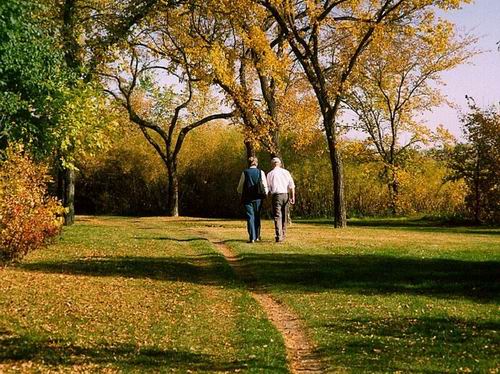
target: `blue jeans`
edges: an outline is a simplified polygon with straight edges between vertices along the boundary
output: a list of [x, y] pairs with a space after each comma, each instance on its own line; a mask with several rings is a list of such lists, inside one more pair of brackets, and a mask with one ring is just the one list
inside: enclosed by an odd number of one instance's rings
[[249, 236], [249, 241], [255, 240], [260, 238], [260, 233], [261, 221], [260, 216], [262, 199], [257, 200], [249, 201], [244, 203], [245, 212], [247, 221], [247, 228]]

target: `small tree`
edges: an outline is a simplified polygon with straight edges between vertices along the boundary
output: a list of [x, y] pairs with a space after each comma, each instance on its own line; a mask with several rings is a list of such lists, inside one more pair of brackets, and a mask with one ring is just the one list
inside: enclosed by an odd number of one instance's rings
[[384, 164], [384, 174], [390, 197], [390, 208], [393, 215], [399, 213], [400, 174], [405, 172], [405, 161], [413, 148], [428, 143], [434, 138], [447, 134], [441, 126], [434, 135], [418, 116], [443, 103], [445, 99], [438, 86], [441, 73], [452, 69], [465, 61], [476, 53], [471, 48], [475, 42], [475, 38], [469, 36], [461, 37], [455, 35], [455, 29], [452, 24], [444, 20], [435, 21], [433, 17], [427, 17], [414, 34], [396, 33], [385, 33], [386, 45], [385, 49], [369, 48], [364, 59], [360, 65], [360, 74], [352, 88], [345, 97], [344, 102], [358, 116], [354, 127], [366, 134], [378, 157]]
[[463, 132], [467, 142], [457, 145], [452, 152], [449, 162], [452, 171], [450, 178], [455, 180], [464, 178], [468, 189], [466, 204], [476, 223], [485, 222], [500, 222], [500, 108], [493, 106], [483, 110], [477, 106], [472, 98], [468, 98], [470, 112], [462, 117]]
[[[210, 95], [207, 86], [199, 83], [193, 75], [192, 68], [185, 51], [167, 32], [161, 42], [168, 46], [161, 54], [157, 51], [153, 51], [137, 38], [130, 41], [128, 49], [123, 51], [123, 60], [115, 67], [109, 66], [107, 72], [101, 72], [109, 87], [106, 91], [125, 109], [131, 122], [139, 127], [146, 139], [162, 159], [168, 174], [168, 216], [179, 216], [179, 195], [178, 160], [186, 135], [192, 130], [205, 124], [218, 120], [229, 119], [234, 116], [232, 112], [208, 114], [211, 108]], [[160, 75], [169, 71], [169, 78], [176, 81], [177, 87], [182, 87], [180, 94], [173, 85], [162, 83]], [[174, 60], [171, 53], [178, 56]]]

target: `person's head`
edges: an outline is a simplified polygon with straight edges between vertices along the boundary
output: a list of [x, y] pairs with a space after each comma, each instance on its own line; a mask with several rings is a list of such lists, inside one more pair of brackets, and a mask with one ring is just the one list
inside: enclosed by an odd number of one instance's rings
[[277, 157], [273, 157], [271, 160], [271, 164], [273, 168], [278, 167], [282, 166], [281, 165], [281, 160]]
[[248, 158], [248, 163], [250, 167], [253, 166], [257, 166], [258, 164], [258, 158], [254, 156], [252, 156]]

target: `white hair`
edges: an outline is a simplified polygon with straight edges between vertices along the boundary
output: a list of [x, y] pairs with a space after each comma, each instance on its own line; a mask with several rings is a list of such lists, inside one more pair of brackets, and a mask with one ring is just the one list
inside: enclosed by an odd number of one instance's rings
[[250, 166], [257, 166], [258, 164], [258, 158], [254, 156], [250, 156], [252, 157], [249, 157], [248, 162]]

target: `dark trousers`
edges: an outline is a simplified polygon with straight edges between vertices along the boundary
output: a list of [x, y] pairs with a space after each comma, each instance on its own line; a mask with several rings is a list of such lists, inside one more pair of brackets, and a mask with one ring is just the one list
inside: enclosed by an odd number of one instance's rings
[[258, 200], [249, 201], [244, 203], [245, 212], [247, 221], [247, 228], [249, 236], [249, 240], [255, 240], [260, 238], [261, 219], [260, 217], [262, 200], [258, 199]]
[[283, 241], [286, 236], [286, 227], [287, 223], [289, 202], [289, 198], [287, 193], [280, 194], [272, 194], [272, 205], [273, 215], [275, 227], [275, 237], [277, 241]]

